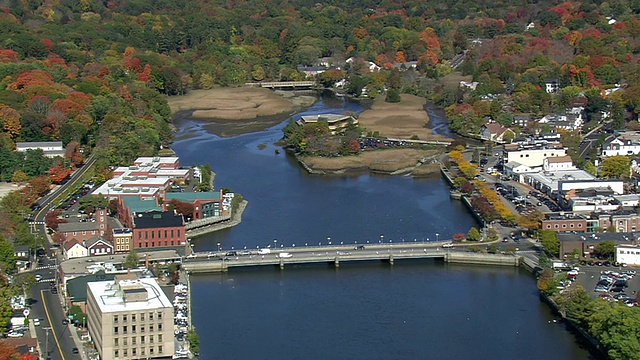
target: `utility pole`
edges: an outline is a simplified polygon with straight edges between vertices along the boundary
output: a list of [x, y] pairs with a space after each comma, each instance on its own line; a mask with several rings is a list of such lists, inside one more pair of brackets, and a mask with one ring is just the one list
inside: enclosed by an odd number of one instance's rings
[[48, 344], [48, 340], [49, 330], [52, 328], [50, 327], [45, 327], [44, 329], [46, 333], [45, 342], [45, 359], [48, 360], [49, 358]]

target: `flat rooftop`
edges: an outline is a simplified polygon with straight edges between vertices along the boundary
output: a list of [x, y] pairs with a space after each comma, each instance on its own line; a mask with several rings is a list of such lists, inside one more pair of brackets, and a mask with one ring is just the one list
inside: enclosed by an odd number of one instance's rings
[[576, 169], [574, 170], [559, 170], [552, 172], [547, 172], [529, 173], [525, 174], [525, 177], [532, 179], [548, 187], [552, 190], [557, 191], [559, 187], [559, 182], [562, 181], [574, 180], [583, 181], [593, 180], [596, 179], [594, 176], [583, 170]]
[[[164, 308], [173, 308], [172, 304], [164, 293], [155, 279], [149, 278], [140, 278], [142, 279], [131, 280], [109, 281], [91, 282], [87, 283], [88, 290], [93, 294], [102, 313], [110, 313], [126, 311], [135, 311]], [[132, 301], [124, 301], [124, 293], [130, 290], [137, 292], [146, 292], [146, 300]]]

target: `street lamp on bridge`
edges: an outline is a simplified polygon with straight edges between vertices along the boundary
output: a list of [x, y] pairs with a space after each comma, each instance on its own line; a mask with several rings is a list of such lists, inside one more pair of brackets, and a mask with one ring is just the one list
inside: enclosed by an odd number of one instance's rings
[[438, 242], [439, 238], [439, 233], [434, 234], [436, 235], [436, 242]]

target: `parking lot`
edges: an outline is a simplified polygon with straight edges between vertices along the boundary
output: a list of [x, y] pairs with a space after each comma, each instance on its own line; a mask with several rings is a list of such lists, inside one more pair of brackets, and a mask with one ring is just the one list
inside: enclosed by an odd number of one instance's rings
[[582, 285], [593, 298], [614, 296], [619, 293], [625, 294], [632, 298], [637, 299], [640, 288], [640, 278], [637, 274], [632, 277], [627, 279], [627, 287], [622, 291], [595, 291], [597, 285], [604, 273], [614, 273], [610, 277], [614, 279], [617, 277], [615, 274], [619, 275], [627, 272], [631, 272], [640, 270], [638, 267], [624, 267], [585, 265], [578, 265], [579, 269], [576, 282]]

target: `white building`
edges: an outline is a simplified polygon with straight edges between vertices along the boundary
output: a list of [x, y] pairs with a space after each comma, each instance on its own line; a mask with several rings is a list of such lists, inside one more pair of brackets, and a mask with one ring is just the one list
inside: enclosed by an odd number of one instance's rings
[[620, 137], [602, 145], [602, 156], [605, 157], [622, 155], [623, 156], [632, 155], [636, 155], [640, 153], [640, 141], [629, 139], [625, 139]]
[[573, 164], [570, 156], [560, 156], [556, 157], [548, 157], [543, 160], [543, 170], [551, 172], [561, 170], [574, 170], [576, 169]]
[[66, 152], [62, 145], [62, 141], [55, 141], [51, 142], [16, 142], [16, 151], [21, 152], [28, 150], [32, 150], [41, 149], [46, 157], [52, 158], [57, 156], [64, 157]]
[[504, 163], [515, 162], [534, 168], [535, 167], [542, 167], [546, 158], [555, 157], [562, 157], [567, 156], [567, 149], [562, 147], [543, 146], [539, 147], [505, 146], [503, 153], [503, 159]]
[[617, 245], [616, 248], [616, 262], [617, 262], [629, 265], [640, 265], [640, 247], [632, 245]]
[[117, 276], [115, 281], [109, 281], [91, 282], [87, 284], [87, 301], [88, 329], [102, 360], [130, 359], [171, 358], [174, 354], [174, 307], [154, 278], [147, 278], [138, 279], [132, 273], [127, 275]]
[[65, 258], [69, 259], [81, 257], [88, 257], [88, 251], [86, 247], [82, 245], [79, 241], [75, 239], [70, 240], [65, 242], [63, 246], [64, 250]]

